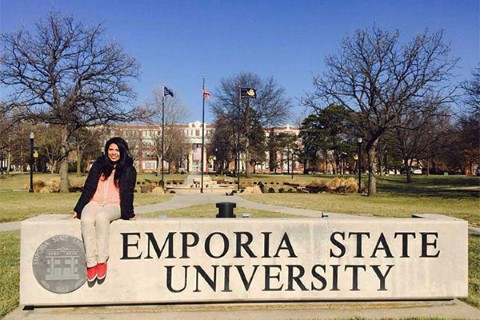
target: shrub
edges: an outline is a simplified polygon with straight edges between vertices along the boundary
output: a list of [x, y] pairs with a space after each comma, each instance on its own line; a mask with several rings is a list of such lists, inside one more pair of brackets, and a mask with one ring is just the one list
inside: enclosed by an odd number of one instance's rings
[[155, 187], [150, 191], [153, 193], [160, 194], [164, 194], [165, 192], [163, 188], [159, 187]]
[[52, 178], [47, 182], [47, 186], [50, 188], [50, 192], [60, 192], [60, 178]]
[[154, 183], [145, 183], [141, 185], [140, 188], [141, 193], [151, 193], [152, 191], [156, 186], [156, 184]]
[[328, 181], [320, 179], [315, 179], [317, 180], [314, 180], [307, 185], [307, 187], [327, 187], [327, 185]]
[[241, 181], [241, 185], [242, 187], [246, 187], [253, 186], [252, 182], [248, 181]]
[[327, 186], [330, 190], [335, 191], [341, 188], [345, 185], [345, 180], [341, 178], [336, 177], [328, 181]]
[[261, 194], [262, 192], [259, 186], [248, 186], [250, 187], [246, 187], [243, 191], [243, 193], [248, 194]]
[[258, 186], [260, 189], [263, 194], [265, 191], [265, 187], [263, 183], [261, 181], [260, 183], [259, 181]]
[[52, 191], [50, 187], [49, 186], [45, 186], [43, 187], [37, 191], [36, 189], [35, 192], [42, 193], [52, 193]]
[[345, 191], [348, 193], [357, 193], [358, 191], [358, 183], [356, 180], [356, 179], [349, 177], [346, 181]]
[[[59, 179], [52, 178], [47, 183], [43, 180], [39, 179], [33, 180], [33, 188], [34, 192], [39, 193], [44, 193], [59, 192], [60, 188], [59, 187]], [[29, 189], [30, 188], [30, 184], [28, 183], [26, 184], [25, 185], [25, 189]]]
[[335, 177], [336, 178], [331, 179], [328, 184], [328, 188], [329, 192], [340, 193], [356, 193], [358, 190], [358, 185], [354, 178], [349, 178], [347, 179]]
[[84, 184], [84, 182], [83, 181], [79, 181], [77, 180], [70, 184], [69, 189], [70, 192], [82, 192]]

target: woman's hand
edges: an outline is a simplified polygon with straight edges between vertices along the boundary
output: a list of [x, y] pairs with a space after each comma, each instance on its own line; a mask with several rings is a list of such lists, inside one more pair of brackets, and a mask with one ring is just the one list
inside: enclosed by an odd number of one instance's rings
[[72, 216], [72, 219], [78, 219], [78, 216], [76, 212], [74, 211], [71, 212]]

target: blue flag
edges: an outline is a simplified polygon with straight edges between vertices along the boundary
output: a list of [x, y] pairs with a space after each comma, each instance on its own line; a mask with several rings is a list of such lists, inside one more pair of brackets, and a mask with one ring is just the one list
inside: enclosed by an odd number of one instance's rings
[[172, 97], [174, 97], [174, 95], [172, 91], [168, 88], [165, 86], [164, 87], [164, 91], [163, 95], [165, 96], [170, 95]]
[[256, 99], [256, 90], [253, 88], [241, 88], [241, 97], [247, 97], [251, 98]]

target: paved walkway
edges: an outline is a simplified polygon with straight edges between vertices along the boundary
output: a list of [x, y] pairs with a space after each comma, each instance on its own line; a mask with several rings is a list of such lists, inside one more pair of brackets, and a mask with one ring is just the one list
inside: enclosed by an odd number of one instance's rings
[[[192, 193], [186, 194], [177, 194], [171, 199], [161, 203], [149, 205], [139, 206], [135, 208], [135, 213], [140, 216], [147, 213], [167, 211], [179, 209], [197, 205], [212, 204], [212, 206], [219, 202], [232, 202], [236, 203], [236, 208], [242, 207], [250, 209], [269, 211], [298, 216], [316, 217], [319, 218], [328, 216], [328, 218], [341, 219], [350, 218], [354, 217], [358, 219], [369, 219], [369, 217], [365, 217], [352, 215], [335, 213], [313, 210], [263, 204], [247, 200], [237, 195], [229, 196], [211, 193], [196, 194]], [[20, 229], [20, 222], [10, 222], [6, 223], [0, 223], [0, 231], [11, 231]], [[469, 234], [480, 236], [480, 228], [469, 228]], [[244, 212], [235, 211], [237, 215]]]
[[448, 301], [411, 301], [389, 302], [308, 302], [286, 303], [247, 303], [203, 304], [152, 305], [140, 306], [86, 307], [36, 308], [32, 310], [23, 310], [19, 307], [3, 319], [6, 320], [128, 320], [132, 319], [151, 320], [251, 320], [293, 320], [342, 319], [403, 319], [417, 317], [429, 319], [480, 319], [480, 310], [455, 299]]
[[[250, 209], [270, 211], [299, 216], [316, 217], [321, 217], [327, 214], [331, 217], [338, 218], [346, 218], [359, 217], [351, 215], [328, 213], [321, 211], [303, 209], [263, 204], [250, 201], [236, 195], [231, 196], [215, 194], [214, 193], [190, 194], [177, 194], [171, 199], [162, 203], [137, 207], [135, 208], [135, 212], [140, 215], [151, 212], [158, 212], [178, 209], [196, 205], [212, 204], [214, 208], [216, 203], [223, 202], [232, 202], [236, 203], [236, 208], [242, 207]], [[236, 214], [241, 214], [235, 209]]]
[[[179, 209], [197, 205], [212, 204], [213, 208], [217, 202], [232, 202], [236, 203], [236, 207], [244, 207], [248, 209], [252, 209], [270, 211], [299, 216], [318, 217], [322, 217], [322, 214], [330, 217], [339, 218], [355, 217], [352, 215], [328, 213], [321, 211], [309, 210], [296, 208], [277, 206], [252, 202], [236, 195], [229, 196], [211, 193], [195, 194], [189, 193], [187, 194], [177, 194], [171, 199], [161, 203], [135, 207], [135, 213], [140, 216], [147, 213], [167, 211]], [[5, 231], [20, 230], [20, 222], [9, 222], [7, 223], [0, 223], [0, 232]]]

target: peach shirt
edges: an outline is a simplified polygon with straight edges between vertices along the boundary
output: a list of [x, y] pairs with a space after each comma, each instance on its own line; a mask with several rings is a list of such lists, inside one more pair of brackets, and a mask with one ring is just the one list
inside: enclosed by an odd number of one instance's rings
[[92, 199], [92, 200], [100, 204], [106, 205], [107, 204], [120, 204], [120, 197], [118, 188], [115, 186], [114, 181], [115, 170], [113, 170], [109, 177], [105, 180], [103, 174], [98, 182], [97, 189]]

